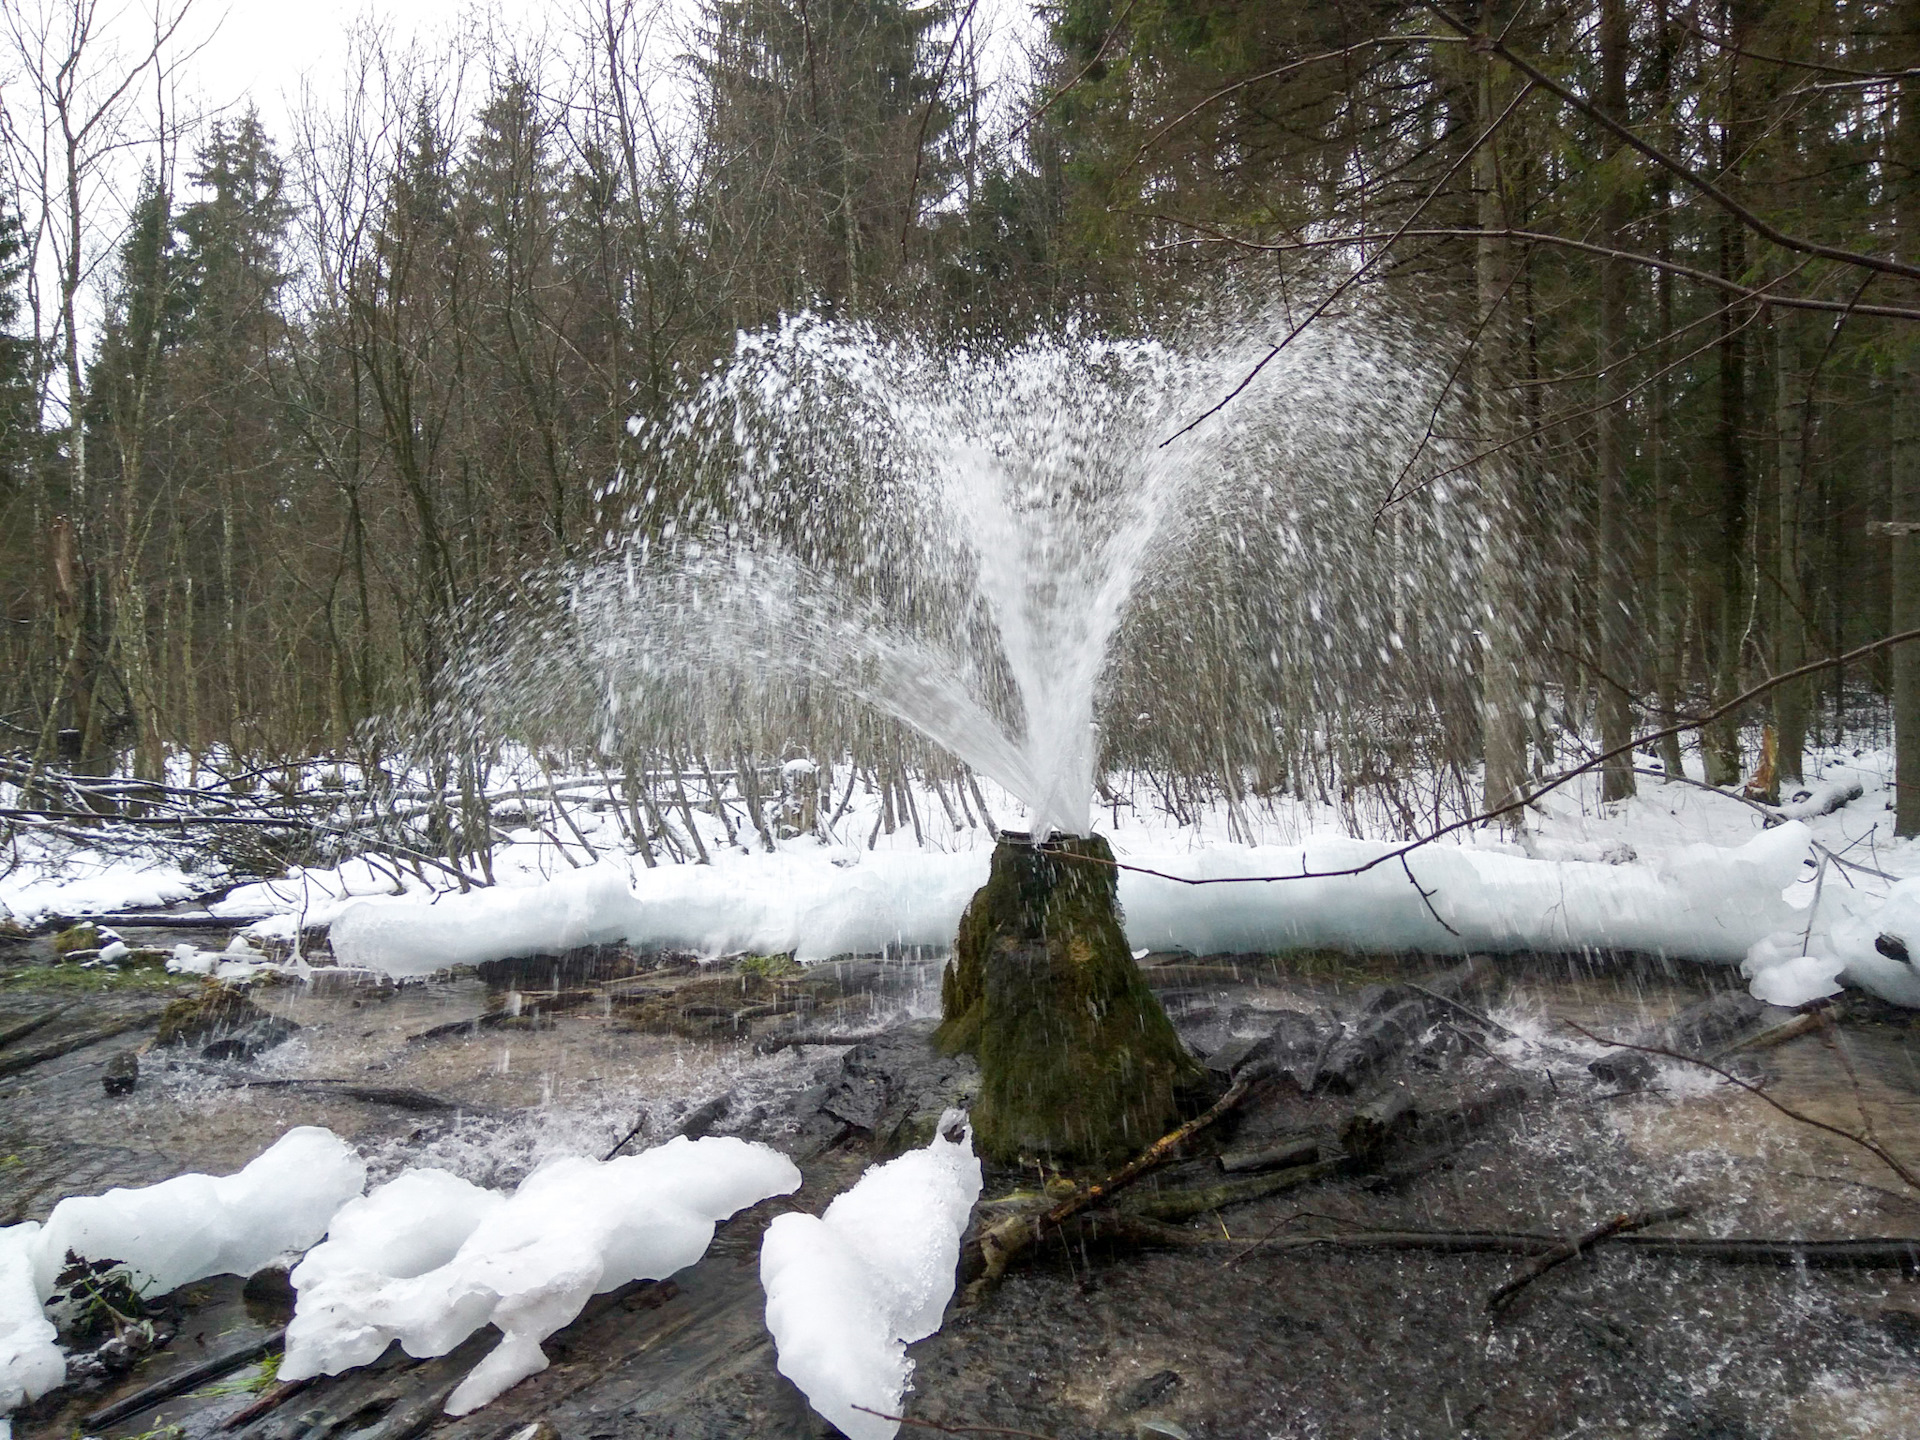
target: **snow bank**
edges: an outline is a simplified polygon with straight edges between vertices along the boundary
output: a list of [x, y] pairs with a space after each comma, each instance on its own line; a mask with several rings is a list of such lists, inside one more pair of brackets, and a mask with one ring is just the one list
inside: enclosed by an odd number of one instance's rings
[[224, 1178], [189, 1173], [146, 1188], [116, 1188], [96, 1197], [70, 1197], [56, 1205], [44, 1226], [29, 1223], [0, 1230], [0, 1416], [62, 1382], [66, 1364], [43, 1308], [70, 1251], [85, 1259], [124, 1261], [140, 1289], [157, 1295], [213, 1274], [250, 1274], [284, 1253], [309, 1247], [324, 1234], [335, 1211], [365, 1186], [365, 1166], [351, 1146], [324, 1128], [299, 1126], [238, 1172]]
[[304, 1249], [323, 1235], [335, 1210], [365, 1187], [365, 1165], [350, 1145], [323, 1127], [296, 1127], [236, 1174], [219, 1178], [189, 1173], [140, 1189], [115, 1188], [97, 1197], [71, 1197], [57, 1204], [36, 1239], [33, 1259], [38, 1298], [45, 1301], [69, 1249], [87, 1260], [115, 1259], [126, 1263], [142, 1287], [157, 1294], [217, 1273], [249, 1274], [288, 1251]]
[[[982, 1187], [982, 1171], [961, 1112], [949, 1111], [928, 1146], [868, 1170], [859, 1182], [832, 1202], [821, 1217], [785, 1214], [772, 1221], [761, 1246], [760, 1275], [767, 1297], [766, 1322], [777, 1347], [777, 1368], [806, 1395], [812, 1408], [852, 1440], [891, 1440], [899, 1426], [867, 1411], [898, 1415], [911, 1367], [904, 1345], [937, 1332], [952, 1293], [961, 1237]], [[945, 1137], [955, 1127], [963, 1132], [956, 1142]]]
[[692, 1140], [681, 1137], [640, 1155], [599, 1162], [579, 1157], [552, 1161], [531, 1173], [509, 1198], [437, 1170], [410, 1171], [343, 1209], [325, 1240], [291, 1275], [298, 1297], [279, 1374], [284, 1381], [340, 1371], [373, 1361], [395, 1339], [417, 1358], [445, 1354], [490, 1321], [505, 1337], [452, 1392], [445, 1409], [455, 1416], [475, 1410], [548, 1363], [540, 1342], [575, 1318], [590, 1296], [641, 1278], [663, 1278], [701, 1258], [711, 1240], [716, 1222], [766, 1198], [798, 1189], [802, 1177], [790, 1160], [767, 1147], [727, 1137]]
[[672, 865], [628, 873], [623, 863], [604, 864], [529, 886], [494, 887], [424, 903], [414, 898], [360, 900], [346, 907], [332, 925], [330, 940], [340, 963], [414, 976], [445, 967], [620, 941], [713, 954], [797, 952], [802, 960], [883, 950], [890, 945], [946, 945], [968, 899], [986, 877], [987, 854], [873, 853], [844, 868], [825, 850], [738, 858], [713, 866]]
[[[1120, 896], [1132, 945], [1207, 953], [1309, 946], [1442, 952], [1610, 947], [1737, 963], [1760, 938], [1792, 921], [1781, 892], [1798, 877], [1809, 839], [1805, 826], [1789, 822], [1732, 849], [1700, 844], [1681, 847], [1657, 862], [1613, 864], [1547, 860], [1439, 845], [1415, 851], [1406, 862], [1432, 910], [1397, 860], [1362, 874], [1255, 884], [1190, 886], [1127, 871], [1120, 876]], [[885, 853], [847, 859], [823, 850], [741, 858], [713, 866], [664, 866], [629, 875], [621, 865], [603, 864], [536, 885], [492, 888], [426, 903], [410, 898], [359, 901], [345, 908], [332, 927], [332, 947], [342, 963], [401, 975], [619, 940], [713, 954], [794, 952], [802, 960], [882, 950], [891, 945], [947, 946], [969, 897], [986, 877], [987, 853]], [[1300, 847], [1234, 847], [1126, 853], [1123, 862], [1191, 879], [1347, 870], [1390, 852], [1381, 842], [1328, 838]]]
[[63, 1382], [65, 1374], [65, 1358], [57, 1345], [55, 1328], [46, 1318], [34, 1276], [34, 1258], [40, 1226], [34, 1222], [0, 1229], [0, 1418]]

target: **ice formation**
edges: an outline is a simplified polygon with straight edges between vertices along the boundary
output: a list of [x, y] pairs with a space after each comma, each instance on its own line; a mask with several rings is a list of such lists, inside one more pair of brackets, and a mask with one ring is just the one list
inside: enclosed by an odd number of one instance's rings
[[0, 1229], [0, 1431], [8, 1425], [4, 1415], [62, 1383], [65, 1373], [65, 1358], [55, 1342], [55, 1328], [46, 1318], [34, 1277], [33, 1257], [40, 1226], [30, 1222]]
[[682, 1137], [642, 1154], [601, 1162], [576, 1157], [552, 1161], [531, 1173], [509, 1198], [437, 1170], [410, 1171], [343, 1209], [324, 1241], [291, 1275], [298, 1297], [279, 1374], [284, 1381], [343, 1370], [373, 1361], [396, 1339], [415, 1357], [444, 1355], [489, 1321], [503, 1332], [503, 1340], [463, 1380], [445, 1403], [448, 1414], [467, 1414], [549, 1364], [540, 1342], [575, 1318], [590, 1297], [637, 1279], [666, 1277], [704, 1255], [718, 1221], [762, 1200], [798, 1189], [802, 1176], [790, 1160], [768, 1147], [728, 1137], [691, 1140]]
[[0, 1415], [62, 1382], [66, 1364], [42, 1309], [70, 1252], [88, 1260], [121, 1260], [145, 1293], [162, 1294], [195, 1280], [218, 1274], [250, 1274], [282, 1254], [310, 1246], [325, 1233], [335, 1210], [365, 1187], [365, 1165], [350, 1145], [324, 1128], [298, 1126], [237, 1173], [223, 1178], [188, 1173], [149, 1187], [111, 1189], [101, 1196], [67, 1198], [56, 1205], [44, 1226], [29, 1223], [0, 1230]]
[[[1406, 858], [1432, 909], [1396, 860], [1360, 874], [1262, 884], [1193, 887], [1128, 871], [1119, 880], [1126, 930], [1134, 946], [1210, 953], [1308, 946], [1455, 953], [1608, 947], [1735, 963], [1758, 941], [1794, 920], [1781, 892], [1799, 877], [1810, 837], [1796, 821], [1767, 830], [1737, 848], [1685, 845], [1656, 863], [1595, 864], [1433, 845]], [[366, 899], [349, 905], [332, 925], [332, 947], [342, 963], [401, 975], [613, 941], [724, 953], [794, 953], [804, 961], [901, 945], [947, 946], [967, 902], [986, 876], [987, 851], [869, 853], [853, 864], [822, 850], [748, 858], [710, 866], [663, 866], [630, 874], [620, 864], [604, 864], [531, 886], [500, 886], [436, 900]], [[1391, 852], [1378, 841], [1319, 838], [1303, 846], [1128, 851], [1119, 857], [1128, 864], [1191, 878], [1341, 872]]]
[[982, 1174], [962, 1112], [948, 1111], [929, 1145], [871, 1169], [820, 1216], [782, 1214], [771, 1223], [761, 1246], [760, 1275], [767, 1296], [766, 1323], [776, 1342], [778, 1369], [804, 1393], [812, 1407], [852, 1440], [891, 1440], [900, 1427], [882, 1415], [898, 1415], [912, 1366], [904, 1345], [937, 1332], [954, 1286], [960, 1239], [982, 1187]]

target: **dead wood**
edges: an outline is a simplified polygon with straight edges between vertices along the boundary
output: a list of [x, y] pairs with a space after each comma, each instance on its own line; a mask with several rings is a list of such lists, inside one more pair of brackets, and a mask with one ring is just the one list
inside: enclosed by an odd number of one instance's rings
[[204, 1382], [216, 1379], [284, 1345], [285, 1329], [280, 1329], [229, 1351], [176, 1372], [155, 1383], [83, 1417], [82, 1426], [85, 1431], [94, 1432], [151, 1408]]
[[[1393, 1250], [1446, 1254], [1491, 1254], [1546, 1256], [1567, 1248], [1566, 1238], [1540, 1232], [1399, 1230], [1271, 1237], [1248, 1243], [1205, 1230], [1187, 1229], [1120, 1212], [1105, 1211], [1089, 1218], [1089, 1235], [1114, 1241], [1169, 1248], [1236, 1248], [1238, 1261], [1261, 1251], [1285, 1253], [1322, 1249], [1349, 1251]], [[1753, 1237], [1713, 1238], [1653, 1236], [1635, 1233], [1614, 1233], [1588, 1241], [1591, 1249], [1617, 1249], [1652, 1258], [1819, 1269], [1896, 1269], [1920, 1275], [1920, 1238], [1886, 1237], [1834, 1240]]]
[[1357, 1161], [1367, 1162], [1377, 1157], [1395, 1135], [1410, 1126], [1417, 1116], [1411, 1099], [1404, 1089], [1395, 1088], [1355, 1110], [1340, 1127], [1339, 1138], [1348, 1155]]
[[1084, 1187], [1040, 1214], [1020, 1212], [983, 1229], [963, 1254], [963, 1272], [976, 1275], [963, 1294], [962, 1304], [975, 1304], [998, 1280], [1013, 1259], [1057, 1231], [1063, 1223], [1079, 1213], [1109, 1203], [1114, 1195], [1175, 1155], [1186, 1141], [1236, 1108], [1261, 1077], [1250, 1073], [1242, 1075], [1207, 1111], [1165, 1135], [1103, 1181]]
[[1228, 1174], [1251, 1173], [1290, 1168], [1312, 1163], [1319, 1157], [1320, 1143], [1313, 1135], [1291, 1137], [1284, 1141], [1261, 1148], [1228, 1152], [1221, 1156], [1221, 1169]]
[[11, 1075], [136, 1029], [140, 1029], [157, 1023], [162, 1012], [158, 1009], [127, 1016], [103, 1026], [30, 1049], [0, 1056], [0, 1076]]
[[451, 1099], [411, 1087], [367, 1085], [356, 1081], [325, 1079], [243, 1079], [221, 1088], [240, 1089], [263, 1088], [319, 1091], [366, 1103], [414, 1112], [460, 1111], [482, 1115], [495, 1113], [491, 1108]]
[[887, 1031], [870, 1031], [850, 1034], [840, 1034], [809, 1032], [792, 1032], [767, 1036], [755, 1042], [755, 1053], [771, 1054], [785, 1048], [809, 1045], [832, 1046], [855, 1046], [887, 1038], [895, 1032]]
[[1555, 1268], [1581, 1255], [1597, 1244], [1609, 1238], [1684, 1218], [1691, 1213], [1690, 1207], [1672, 1207], [1656, 1211], [1617, 1214], [1578, 1237], [1543, 1255], [1520, 1275], [1496, 1288], [1486, 1302], [1488, 1311], [1498, 1312], [1531, 1283]]
[[236, 1430], [274, 1409], [305, 1390], [322, 1377], [313, 1376], [279, 1385], [223, 1421], [220, 1428], [224, 1431]]
[[73, 1003], [54, 1006], [30, 1018], [0, 1030], [0, 1048], [36, 1031], [73, 1009]]
[[1129, 1201], [1123, 1208], [1128, 1215], [1161, 1221], [1177, 1221], [1265, 1198], [1293, 1188], [1360, 1168], [1361, 1163], [1344, 1156], [1244, 1180], [1167, 1191]]

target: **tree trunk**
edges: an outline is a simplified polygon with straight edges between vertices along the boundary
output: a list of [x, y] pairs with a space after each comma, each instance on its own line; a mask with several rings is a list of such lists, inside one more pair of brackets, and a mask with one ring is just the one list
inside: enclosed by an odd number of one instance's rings
[[[1597, 569], [1595, 638], [1598, 652], [1597, 704], [1601, 750], [1623, 749], [1631, 739], [1632, 627], [1629, 611], [1632, 589], [1625, 511], [1627, 425], [1623, 405], [1612, 399], [1625, 389], [1622, 363], [1628, 353], [1628, 274], [1626, 262], [1607, 258], [1601, 262], [1599, 309], [1600, 409], [1597, 418]], [[1602, 0], [1599, 31], [1602, 72], [1600, 100], [1601, 109], [1623, 124], [1627, 121], [1626, 77], [1629, 28], [1625, 0]], [[1612, 247], [1630, 247], [1631, 207], [1622, 176], [1607, 174], [1602, 223]], [[1619, 801], [1636, 793], [1631, 753], [1624, 753], [1605, 763], [1602, 774], [1602, 800]], [[1607, 146], [1608, 161], [1621, 149], [1617, 142]]]
[[[1920, 521], [1920, 357], [1915, 354], [1915, 339], [1910, 333], [1899, 335], [1893, 367], [1890, 451], [1890, 519], [1912, 525]], [[1920, 643], [1896, 646], [1891, 655], [1892, 700], [1895, 735], [1896, 834], [1904, 836], [1920, 835]], [[1900, 258], [1911, 261], [1920, 251], [1913, 238], [1920, 227], [1920, 183], [1913, 165], [1920, 160], [1920, 80], [1909, 75], [1901, 83], [1892, 138], [1895, 164], [1889, 167], [1894, 208], [1896, 242]], [[1891, 629], [1895, 632], [1920, 627], [1920, 534], [1900, 530], [1898, 522], [1891, 543]]]
[[979, 1058], [982, 1084], [971, 1116], [982, 1155], [1008, 1166], [1033, 1160], [1063, 1168], [1103, 1168], [1141, 1149], [1177, 1124], [1175, 1090], [1199, 1074], [1134, 962], [1118, 917], [1116, 872], [1108, 843], [1099, 836], [1058, 838], [1045, 846], [1005, 834], [995, 849], [988, 883], [975, 894], [962, 919], [942, 989], [944, 1021], [934, 1039], [945, 1051], [972, 1050]]
[[[1774, 669], [1776, 674], [1799, 667], [1807, 660], [1806, 607], [1804, 584], [1802, 502], [1805, 474], [1804, 462], [1811, 394], [1799, 377], [1797, 323], [1789, 313], [1775, 312], [1773, 329], [1775, 338], [1777, 575], [1778, 620], [1775, 628]], [[1810, 704], [1811, 680], [1803, 679], [1785, 683], [1774, 691], [1773, 707], [1777, 741], [1776, 774], [1781, 782], [1798, 785], [1803, 779], [1803, 752]]]
[[[1525, 788], [1526, 728], [1517, 539], [1523, 516], [1517, 467], [1501, 444], [1509, 438], [1505, 389], [1510, 361], [1504, 312], [1512, 273], [1511, 246], [1499, 232], [1507, 227], [1494, 139], [1484, 138], [1471, 160], [1478, 226], [1484, 233], [1476, 243], [1476, 282], [1479, 337], [1474, 353], [1473, 382], [1478, 447], [1484, 456], [1476, 467], [1485, 531], [1480, 559], [1483, 647], [1482, 696], [1483, 804], [1490, 811], [1522, 797]], [[1505, 71], [1491, 54], [1477, 57], [1476, 134], [1485, 138], [1506, 101]], [[1502, 822], [1516, 827], [1523, 823], [1523, 812], [1515, 811]]]

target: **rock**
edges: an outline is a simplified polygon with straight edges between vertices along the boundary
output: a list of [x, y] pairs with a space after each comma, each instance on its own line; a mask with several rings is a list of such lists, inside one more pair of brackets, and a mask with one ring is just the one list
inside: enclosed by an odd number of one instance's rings
[[1588, 1065], [1588, 1071], [1604, 1083], [1614, 1085], [1623, 1091], [1636, 1091], [1646, 1088], [1654, 1078], [1657, 1068], [1653, 1058], [1640, 1052], [1623, 1050], [1600, 1057]]
[[207, 1059], [247, 1059], [285, 1040], [298, 1027], [257, 1007], [241, 989], [210, 981], [199, 993], [170, 1003], [161, 1016], [156, 1044], [163, 1047], [201, 1045], [201, 1056]]
[[106, 1095], [112, 1097], [123, 1096], [133, 1092], [139, 1080], [139, 1059], [137, 1050], [126, 1050], [115, 1055], [107, 1061], [102, 1074], [102, 1086]]
[[1162, 1370], [1142, 1378], [1126, 1388], [1115, 1398], [1114, 1405], [1116, 1410], [1123, 1414], [1129, 1414], [1157, 1403], [1181, 1384], [1181, 1376], [1173, 1370]]
[[282, 1264], [270, 1264], [248, 1277], [242, 1289], [242, 1299], [252, 1319], [258, 1324], [275, 1327], [286, 1324], [295, 1311], [296, 1293], [291, 1283], [289, 1268]]
[[1706, 1058], [1734, 1042], [1760, 1030], [1767, 1024], [1770, 1007], [1743, 991], [1726, 991], [1687, 1007], [1659, 1026], [1653, 1043], [1681, 1054]]
[[832, 1083], [818, 1109], [844, 1123], [871, 1132], [875, 1130], [890, 1098], [890, 1081], [879, 1048], [872, 1042], [853, 1047], [843, 1058], [840, 1073]]
[[1335, 1037], [1337, 1027], [1331, 1016], [1316, 1016], [1284, 1010], [1272, 1015], [1273, 1027], [1266, 1035], [1228, 1042], [1207, 1059], [1208, 1070], [1232, 1077], [1251, 1066], [1291, 1078], [1302, 1093], [1310, 1089], [1321, 1057]]

